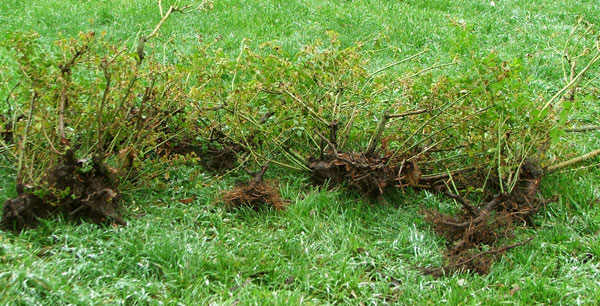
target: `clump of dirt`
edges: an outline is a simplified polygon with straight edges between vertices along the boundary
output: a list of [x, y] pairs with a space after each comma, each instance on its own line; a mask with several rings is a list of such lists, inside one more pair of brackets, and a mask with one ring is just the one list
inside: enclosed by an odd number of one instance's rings
[[519, 179], [511, 194], [498, 193], [483, 200], [483, 204], [477, 207], [472, 205], [469, 201], [458, 195], [447, 192], [445, 194], [454, 199], [462, 205], [462, 212], [457, 216], [452, 216], [433, 211], [426, 211], [426, 219], [432, 223], [436, 232], [448, 239], [448, 248], [444, 255], [446, 263], [444, 267], [423, 269], [423, 273], [439, 276], [455, 272], [475, 272], [481, 274], [487, 274], [495, 257], [514, 247], [519, 246], [531, 241], [533, 237], [518, 243], [498, 247], [499, 242], [503, 239], [512, 237], [515, 226], [519, 224], [531, 224], [531, 217], [544, 205], [552, 200], [546, 200], [537, 196], [543, 172], [541, 168], [535, 162], [529, 161], [521, 166]]
[[286, 208], [287, 202], [282, 200], [276, 188], [274, 187], [275, 183], [274, 181], [264, 181], [263, 178], [268, 166], [263, 166], [262, 170], [252, 174], [253, 178], [248, 182], [224, 193], [222, 198], [226, 205], [231, 208], [246, 206], [250, 207], [254, 209], [258, 209], [264, 205], [268, 205], [278, 210], [282, 210]]
[[56, 207], [49, 205], [36, 195], [29, 193], [21, 193], [16, 197], [5, 201], [2, 214], [2, 225], [6, 228], [12, 228], [19, 230], [35, 226], [38, 218], [45, 218], [55, 211]]
[[84, 163], [75, 159], [74, 150], [68, 150], [61, 159], [58, 165], [49, 171], [45, 178], [47, 188], [38, 190], [39, 192], [23, 190], [22, 186], [18, 186], [18, 196], [5, 202], [2, 221], [3, 227], [19, 230], [36, 226], [38, 218], [44, 218], [54, 213], [63, 213], [67, 216], [74, 219], [84, 219], [98, 224], [108, 222], [126, 226], [125, 221], [118, 216], [117, 212], [120, 195], [116, 187], [118, 183], [117, 170], [108, 167], [103, 161], [103, 157], [98, 155], [92, 159], [91, 169], [84, 169]]

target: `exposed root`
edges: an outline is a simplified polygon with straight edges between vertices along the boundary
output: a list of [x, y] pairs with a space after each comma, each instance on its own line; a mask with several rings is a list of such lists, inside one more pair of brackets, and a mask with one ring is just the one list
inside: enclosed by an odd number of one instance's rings
[[256, 210], [266, 204], [271, 206], [277, 210], [282, 210], [286, 208], [287, 203], [281, 199], [279, 193], [274, 186], [276, 182], [270, 181], [264, 181], [263, 176], [267, 169], [267, 166], [263, 166], [262, 170], [256, 173], [253, 173], [253, 178], [246, 184], [236, 187], [232, 190], [228, 191], [223, 194], [222, 198], [226, 205], [231, 208], [243, 206], [248, 206]]
[[[479, 208], [475, 207], [465, 199], [460, 196], [446, 192], [446, 195], [454, 199], [462, 205], [463, 209], [462, 213], [455, 217], [432, 211], [426, 212], [426, 219], [434, 224], [434, 230], [448, 239], [448, 249], [445, 254], [445, 266], [438, 268], [429, 268], [423, 269], [424, 274], [441, 275], [454, 272], [475, 272], [481, 274], [487, 274], [494, 257], [512, 248], [527, 243], [530, 239], [524, 242], [502, 247], [495, 247], [502, 238], [511, 238], [516, 224], [531, 224], [531, 217], [544, 205], [550, 201], [539, 198], [537, 194], [543, 172], [534, 162], [528, 161], [521, 166], [519, 179], [516, 186], [510, 194], [500, 193], [486, 200]], [[490, 246], [492, 250], [482, 251], [484, 246]]]
[[403, 188], [409, 186], [420, 188], [429, 188], [429, 186], [420, 185], [421, 172], [415, 158], [403, 159], [390, 163], [389, 156], [379, 157], [368, 151], [365, 153], [350, 153], [338, 152], [335, 144], [330, 141], [317, 131], [314, 131], [324, 143], [328, 144], [330, 151], [326, 154], [322, 153], [319, 159], [313, 156], [307, 157], [308, 167], [312, 172], [312, 179], [317, 185], [322, 185], [328, 182], [330, 186], [338, 186], [346, 182], [347, 186], [369, 196], [381, 196], [387, 187], [392, 186]]
[[91, 170], [84, 171], [82, 162], [75, 159], [74, 150], [69, 150], [58, 165], [49, 172], [46, 178], [48, 192], [42, 197], [18, 187], [19, 196], [13, 199], [7, 200], [4, 206], [2, 224], [7, 228], [18, 230], [37, 226], [37, 218], [44, 218], [56, 212], [61, 212], [69, 217], [77, 219], [85, 219], [95, 223], [104, 223], [108, 221], [121, 225], [127, 224], [117, 214], [118, 203], [120, 198], [119, 192], [116, 188], [118, 181], [113, 169], [108, 168], [103, 162], [103, 158], [99, 156], [93, 157]]
[[523, 241], [513, 244], [490, 250], [480, 252], [474, 255], [470, 256], [469, 252], [466, 251], [451, 257], [447, 257], [448, 261], [448, 265], [438, 268], [427, 268], [421, 269], [423, 273], [435, 276], [442, 276], [450, 274], [454, 272], [463, 272], [474, 271], [480, 274], [487, 274], [495, 256], [503, 253], [512, 248], [523, 245], [534, 239], [534, 237], [531, 237]]
[[393, 184], [397, 176], [398, 170], [386, 165], [387, 160], [382, 158], [370, 157], [360, 153], [340, 153], [335, 156], [327, 156], [322, 160], [318, 160], [311, 155], [308, 159], [308, 166], [312, 171], [312, 179], [317, 185], [322, 185], [328, 182], [330, 186], [337, 186], [346, 183], [348, 187], [355, 189], [364, 194], [374, 196], [382, 195], [385, 189]]

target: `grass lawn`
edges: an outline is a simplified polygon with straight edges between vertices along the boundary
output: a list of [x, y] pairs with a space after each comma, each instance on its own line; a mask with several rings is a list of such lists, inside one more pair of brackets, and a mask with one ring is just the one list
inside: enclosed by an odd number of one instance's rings
[[[545, 196], [560, 195], [559, 200], [539, 212], [534, 220], [536, 226], [518, 230], [514, 241], [536, 236], [529, 244], [508, 251], [485, 276], [461, 274], [440, 278], [422, 275], [417, 267], [441, 264], [446, 242], [433, 231], [420, 212], [425, 209], [458, 210], [454, 201], [427, 193], [398, 192], [387, 195], [382, 205], [368, 203], [354, 193], [341, 189], [327, 192], [310, 186], [309, 178], [274, 170], [266, 175], [279, 180], [282, 197], [292, 202], [286, 211], [225, 210], [216, 200], [222, 191], [244, 176], [232, 176], [220, 181], [200, 166], [182, 163], [173, 165], [144, 188], [127, 192], [124, 209], [128, 227], [101, 227], [85, 223], [77, 224], [58, 219], [44, 221], [40, 227], [18, 234], [0, 231], [0, 304], [14, 305], [55, 304], [223, 304], [418, 304], [600, 304], [600, 171], [598, 167], [547, 176], [541, 188]], [[315, 39], [325, 39], [328, 29], [339, 33], [343, 45], [360, 40], [373, 45], [385, 33], [384, 43], [399, 47], [401, 52], [383, 51], [375, 54], [370, 64], [379, 67], [429, 47], [431, 51], [422, 61], [432, 63], [451, 59], [452, 20], [472, 26], [477, 39], [472, 48], [476, 54], [496, 50], [501, 58], [523, 58], [524, 67], [537, 78], [532, 85], [548, 96], [561, 87], [560, 58], [549, 51], [546, 44], [564, 41], [580, 15], [600, 26], [600, 5], [595, 1], [575, 1], [498, 0], [494, 3], [482, 0], [383, 1], [369, 0], [307, 0], [289, 1], [267, 0], [216, 0], [211, 11], [172, 18], [163, 26], [159, 39], [176, 38], [155, 52], [169, 54], [191, 52], [201, 36], [204, 41], [219, 39], [217, 45], [235, 57], [245, 37], [253, 47], [275, 39], [291, 54]], [[160, 18], [154, 1], [4, 0], [0, 2], [0, 43], [14, 31], [36, 31], [51, 51], [54, 39], [74, 36], [81, 31], [105, 31], [111, 40], [132, 45], [140, 31], [152, 28]], [[15, 195], [15, 169], [0, 155], [0, 203]], [[582, 153], [600, 147], [600, 132], [573, 135]], [[0, 51], [0, 67], [7, 62], [5, 48]], [[10, 88], [0, 88], [1, 104]], [[596, 109], [589, 110], [590, 119], [599, 115]], [[195, 198], [186, 205], [177, 200]]]

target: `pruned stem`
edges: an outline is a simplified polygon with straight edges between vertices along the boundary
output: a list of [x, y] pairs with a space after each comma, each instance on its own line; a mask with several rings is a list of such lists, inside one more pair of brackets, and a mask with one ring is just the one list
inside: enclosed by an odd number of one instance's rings
[[366, 153], [367, 156], [372, 156], [378, 143], [380, 138], [383, 133], [386, 124], [389, 118], [388, 114], [384, 113], [381, 120], [380, 121], [375, 132], [371, 138], [369, 142], [368, 147]]
[[598, 149], [578, 157], [547, 167], [547, 173], [551, 173], [556, 171], [573, 165], [591, 158], [596, 156], [600, 154], [600, 149]]

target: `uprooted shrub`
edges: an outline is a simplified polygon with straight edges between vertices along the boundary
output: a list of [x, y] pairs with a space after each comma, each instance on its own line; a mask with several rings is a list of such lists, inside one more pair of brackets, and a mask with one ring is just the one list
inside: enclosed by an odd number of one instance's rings
[[[542, 177], [526, 169], [529, 160], [538, 159], [534, 168], [549, 169], [562, 157], [573, 153], [573, 148], [561, 140], [567, 123], [585, 101], [586, 88], [579, 86], [600, 58], [600, 47], [581, 49], [581, 45], [593, 43], [593, 31], [585, 31], [569, 54], [572, 74], [565, 75], [566, 85], [547, 100], [532, 83], [521, 59], [503, 61], [495, 51], [474, 54], [467, 48], [455, 52], [452, 61], [432, 64], [422, 60], [428, 49], [374, 70], [369, 65], [370, 50], [360, 42], [343, 48], [335, 33], [329, 33], [329, 40], [308, 44], [296, 54], [288, 54], [272, 42], [253, 50], [244, 43], [238, 57], [234, 59], [209, 45], [201, 45], [196, 53], [179, 57], [173, 62], [160, 62], [144, 52], [144, 45], [156, 32], [162, 21], [152, 34], [143, 37], [133, 53], [105, 41], [103, 35], [87, 33], [76, 39], [58, 41], [58, 55], [40, 56], [42, 49], [31, 35], [8, 41], [16, 57], [14, 72], [24, 82], [9, 96], [20, 111], [10, 114], [12, 143], [2, 146], [13, 151], [20, 185], [32, 185], [35, 193], [22, 192], [16, 200], [37, 207], [47, 200], [39, 193], [55, 184], [47, 180], [56, 168], [52, 161], [57, 156], [66, 156], [70, 147], [77, 149], [84, 161], [103, 155], [103, 161], [118, 169], [137, 169], [135, 157], [146, 160], [159, 155], [194, 153], [207, 169], [219, 171], [264, 164], [310, 173], [317, 184], [344, 185], [370, 196], [379, 196], [392, 187], [424, 189], [437, 192], [476, 193], [484, 198], [482, 206], [464, 205], [465, 212], [455, 218], [430, 212], [428, 216], [440, 233], [461, 245], [448, 260], [450, 268], [439, 271], [465, 270], [486, 271], [469, 265], [494, 253], [472, 254], [486, 245], [494, 247], [497, 254], [506, 249], [497, 245], [503, 231], [532, 216], [544, 201], [536, 199], [537, 186], [529, 186], [525, 182]], [[222, 199], [230, 206], [269, 204], [279, 209], [285, 206], [271, 183], [262, 180], [263, 171], [249, 182], [223, 195]], [[71, 159], [65, 159], [59, 165], [69, 165], [86, 182], [104, 171], [100, 162], [90, 164], [92, 176]], [[83, 204], [88, 196], [103, 198], [112, 197], [113, 193], [100, 191], [108, 188], [118, 195], [114, 185], [87, 193], [60, 185]], [[458, 25], [457, 45], [472, 34], [468, 28]], [[151, 170], [136, 172], [132, 170], [125, 177], [144, 181], [144, 175], [153, 175]], [[89, 208], [71, 208], [63, 202], [66, 211], [76, 214]], [[466, 201], [455, 194], [448, 195], [465, 205]], [[466, 264], [458, 265], [472, 255], [477, 257]], [[52, 211], [41, 208], [39, 217]], [[129, 152], [124, 159], [117, 155], [122, 151]], [[8, 80], [12, 89], [17, 80]], [[129, 179], [120, 179], [121, 188]], [[115, 216], [109, 211], [103, 218]]]
[[[147, 159], [157, 148], [174, 139], [192, 139], [198, 133], [194, 126], [198, 117], [189, 113], [197, 111], [190, 107], [189, 89], [185, 84], [189, 71], [173, 64], [163, 65], [144, 49], [147, 43], [157, 35], [161, 26], [171, 14], [188, 12], [203, 8], [204, 2], [200, 7], [184, 6], [171, 6], [151, 33], [141, 36], [134, 53], [128, 51], [128, 46], [119, 46], [108, 42], [104, 33], [82, 33], [76, 38], [58, 40], [55, 46], [46, 46], [35, 34], [15, 34], [3, 43], [14, 56], [6, 68], [11, 78], [4, 81], [13, 87], [7, 99], [10, 105], [6, 128], [2, 130], [2, 148], [10, 152], [9, 158], [16, 164], [18, 197], [7, 202], [4, 208], [4, 225], [22, 228], [35, 224], [35, 218], [63, 211], [69, 216], [86, 218], [98, 223], [109, 219], [118, 224], [125, 224], [116, 214], [121, 189], [134, 180], [143, 180], [143, 175], [153, 175], [152, 171], [140, 171], [137, 157]], [[74, 151], [78, 152], [80, 160], [74, 158]], [[53, 50], [47, 54], [47, 47]]]
[[512, 238], [514, 227], [525, 224], [532, 224], [531, 217], [549, 201], [538, 197], [539, 186], [542, 179], [543, 171], [535, 161], [529, 160], [521, 168], [520, 175], [514, 188], [509, 192], [497, 191], [496, 194], [485, 197], [481, 205], [474, 205], [459, 195], [446, 191], [445, 194], [462, 205], [462, 212], [457, 216], [452, 216], [434, 211], [425, 212], [426, 217], [434, 226], [435, 231], [446, 238], [448, 242], [448, 248], [445, 254], [446, 264], [439, 268], [423, 268], [425, 273], [437, 276], [459, 272], [471, 271], [483, 274], [487, 274], [494, 257], [513, 247], [525, 244], [533, 238], [511, 245], [497, 247], [506, 238]]

